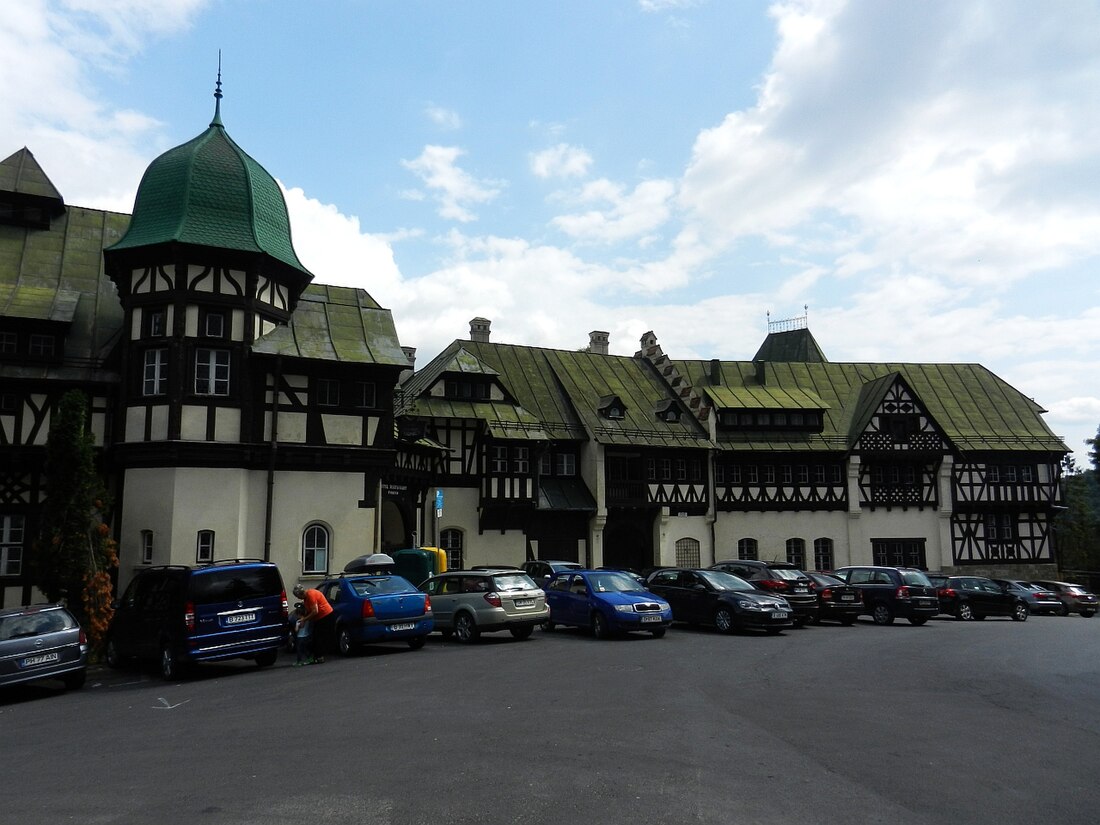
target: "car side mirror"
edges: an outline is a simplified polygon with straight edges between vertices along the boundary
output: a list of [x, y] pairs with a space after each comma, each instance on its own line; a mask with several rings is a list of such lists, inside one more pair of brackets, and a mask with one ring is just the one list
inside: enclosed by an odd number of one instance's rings
[[706, 589], [705, 584], [697, 583], [692, 586], [692, 590], [699, 591], [705, 591]]

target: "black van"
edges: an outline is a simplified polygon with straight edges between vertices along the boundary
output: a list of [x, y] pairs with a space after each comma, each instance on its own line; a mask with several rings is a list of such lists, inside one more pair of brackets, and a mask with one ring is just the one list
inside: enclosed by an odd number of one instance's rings
[[168, 680], [179, 678], [182, 669], [193, 663], [233, 658], [253, 659], [260, 667], [273, 664], [284, 641], [288, 614], [287, 596], [277, 565], [257, 560], [234, 560], [193, 567], [182, 565], [160, 566], [142, 570], [130, 583], [122, 597], [114, 603], [115, 612], [107, 634], [107, 662], [114, 668], [131, 659], [159, 662], [162, 675]]

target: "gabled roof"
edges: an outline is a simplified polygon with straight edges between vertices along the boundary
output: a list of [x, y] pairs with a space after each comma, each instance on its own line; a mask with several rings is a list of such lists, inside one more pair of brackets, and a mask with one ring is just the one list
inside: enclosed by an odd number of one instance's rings
[[769, 334], [752, 360], [787, 362], [824, 362], [828, 360], [808, 328], [799, 328], [790, 330], [775, 332]]
[[[644, 359], [484, 342], [456, 341], [404, 385], [406, 399], [399, 414], [427, 417], [458, 417], [484, 420], [493, 434], [511, 438], [522, 438], [520, 424], [533, 428], [526, 431], [526, 436], [576, 440], [588, 438], [607, 444], [666, 446], [710, 446], [710, 439], [692, 415], [685, 415], [677, 422], [660, 421], [653, 413], [658, 403], [673, 398], [665, 384]], [[496, 379], [510, 397], [509, 401], [452, 401], [427, 394], [452, 363], [460, 350], [495, 372]], [[598, 411], [608, 395], [617, 397], [625, 407], [624, 419], [608, 420]]]
[[4, 192], [44, 199], [54, 204], [53, 215], [60, 214], [64, 209], [63, 198], [40, 166], [32, 153], [25, 147], [0, 162], [0, 192]]
[[287, 326], [277, 328], [253, 343], [253, 352], [264, 354], [347, 363], [363, 363], [407, 367], [408, 359], [400, 345], [390, 311], [381, 308], [367, 292], [359, 289], [326, 285], [310, 285], [303, 293]]
[[[792, 450], [842, 450], [850, 447], [887, 388], [900, 376], [947, 438], [962, 451], [994, 450], [1064, 452], [1069, 449], [1046, 425], [1041, 416], [1043, 408], [979, 364], [915, 364], [883, 363], [767, 362], [766, 387], [768, 394], [784, 393], [793, 398], [802, 393], [808, 409], [822, 409], [825, 430], [820, 434], [795, 435], [757, 432], [722, 437], [720, 444], [729, 449]], [[711, 366], [709, 361], [675, 361], [681, 375], [719, 407], [736, 408], [731, 402], [740, 398], [748, 409], [755, 403], [754, 392], [761, 389], [753, 362], [722, 362], [718, 384], [710, 384]]]

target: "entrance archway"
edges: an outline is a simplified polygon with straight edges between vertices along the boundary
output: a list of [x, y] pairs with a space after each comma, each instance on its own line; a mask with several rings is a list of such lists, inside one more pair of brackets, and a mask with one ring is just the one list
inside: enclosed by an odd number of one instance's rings
[[407, 518], [400, 501], [393, 499], [384, 499], [382, 503], [381, 516], [381, 551], [386, 553], [396, 550], [412, 547], [412, 535], [407, 525], [412, 521]]
[[651, 518], [637, 513], [633, 513], [628, 517], [609, 519], [603, 534], [603, 566], [629, 568], [639, 572], [653, 564], [653, 555]]

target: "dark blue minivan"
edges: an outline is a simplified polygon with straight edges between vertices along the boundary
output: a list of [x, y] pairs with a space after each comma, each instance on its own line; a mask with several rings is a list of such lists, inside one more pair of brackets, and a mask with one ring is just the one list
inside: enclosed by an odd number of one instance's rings
[[164, 679], [173, 680], [181, 676], [185, 667], [198, 662], [238, 658], [253, 659], [260, 667], [273, 664], [284, 641], [289, 608], [282, 579], [276, 564], [257, 560], [234, 560], [199, 566], [173, 565], [144, 569], [131, 581], [121, 599], [117, 600], [107, 639], [107, 662], [115, 668], [132, 659], [158, 662]]

